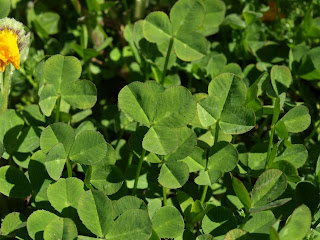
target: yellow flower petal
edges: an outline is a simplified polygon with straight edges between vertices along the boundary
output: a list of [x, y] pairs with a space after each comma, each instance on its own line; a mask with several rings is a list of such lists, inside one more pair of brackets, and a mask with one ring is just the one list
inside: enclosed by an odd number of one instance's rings
[[17, 35], [13, 32], [5, 28], [4, 30], [0, 31], [0, 69], [3, 73], [5, 69], [5, 66], [9, 64], [10, 63], [12, 63], [16, 69], [20, 69], [20, 56], [18, 44], [18, 39]]

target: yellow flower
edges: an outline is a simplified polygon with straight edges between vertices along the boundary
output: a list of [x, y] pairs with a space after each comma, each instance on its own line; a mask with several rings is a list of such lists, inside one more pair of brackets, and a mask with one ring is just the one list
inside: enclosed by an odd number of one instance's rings
[[4, 30], [0, 31], [0, 69], [3, 73], [5, 69], [5, 66], [9, 64], [10, 63], [12, 63], [16, 69], [20, 69], [20, 56], [18, 44], [18, 38], [15, 32], [12, 31], [5, 28]]
[[30, 33], [26, 34], [24, 27], [22, 23], [12, 18], [4, 18], [0, 20], [0, 70], [4, 73], [6, 65], [11, 63], [16, 69], [20, 69], [20, 63], [23, 63], [26, 59], [28, 54], [31, 41], [30, 40]]

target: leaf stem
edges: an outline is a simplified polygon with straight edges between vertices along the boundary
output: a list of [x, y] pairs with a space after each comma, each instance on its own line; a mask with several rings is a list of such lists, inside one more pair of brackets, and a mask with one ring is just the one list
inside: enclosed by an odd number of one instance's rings
[[215, 132], [214, 143], [215, 145], [218, 141], [219, 135], [220, 126], [219, 128], [219, 119], [216, 123]]
[[128, 161], [124, 174], [125, 174], [131, 165], [132, 163], [133, 157], [133, 153], [134, 152], [130, 151], [128, 159]]
[[71, 0], [71, 2], [73, 5], [78, 15], [81, 16], [81, 5], [79, 1], [80, 0]]
[[141, 20], [139, 19], [143, 18], [146, 8], [146, 0], [135, 0], [134, 18], [136, 20]]
[[171, 38], [169, 43], [168, 50], [166, 56], [164, 67], [163, 69], [160, 83], [163, 85], [167, 70], [169, 60], [173, 44], [173, 38]]
[[163, 206], [167, 206], [167, 191], [166, 187], [163, 186], [162, 189], [163, 187]]
[[277, 97], [274, 104], [274, 108], [272, 120], [271, 127], [271, 133], [269, 141], [266, 165], [266, 169], [268, 169], [271, 167], [272, 163], [273, 160], [269, 160], [273, 145], [273, 140], [275, 131], [275, 127], [279, 117], [280, 111], [280, 99], [281, 98]]
[[203, 205], [203, 204], [205, 200], [208, 188], [208, 185], [204, 185], [202, 195], [200, 201], [202, 205]]
[[56, 123], [59, 122], [60, 118], [60, 109], [61, 101], [61, 97], [59, 96], [56, 103], [55, 116], [55, 121]]
[[71, 163], [69, 157], [67, 157], [66, 162], [68, 176], [69, 177], [67, 178], [72, 177], [72, 168]]
[[267, 170], [270, 166], [271, 168], [272, 162], [269, 161], [270, 156], [273, 144], [273, 140], [275, 131], [275, 127], [273, 125], [271, 128], [271, 133], [269, 141], [268, 150], [267, 157], [266, 168]]
[[116, 144], [114, 145], [114, 149], [116, 149], [117, 148], [119, 144], [121, 139], [122, 139], [123, 133], [124, 135], [125, 125], [120, 131]]
[[133, 193], [134, 197], [136, 195], [136, 191], [138, 183], [141, 170], [143, 162], [146, 152], [145, 148], [144, 150], [143, 148], [139, 161], [138, 166], [136, 172], [135, 180], [134, 185]]
[[11, 87], [12, 67], [11, 62], [6, 68], [4, 74], [4, 78], [3, 76], [2, 82], [1, 91], [3, 99], [3, 104], [4, 105], [0, 106], [0, 114], [7, 110], [8, 106], [8, 102]]
[[89, 166], [87, 170], [86, 169], [84, 184], [85, 182], [85, 186], [89, 189], [94, 190], [94, 189], [91, 184], [90, 181], [91, 181], [92, 171], [92, 166]]

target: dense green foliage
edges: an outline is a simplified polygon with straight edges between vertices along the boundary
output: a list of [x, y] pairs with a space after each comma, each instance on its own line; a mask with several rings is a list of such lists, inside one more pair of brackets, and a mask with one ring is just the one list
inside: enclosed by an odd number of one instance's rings
[[4, 73], [0, 72], [0, 239], [63, 239], [158, 240], [162, 239], [191, 240], [269, 240], [320, 240], [320, 17], [320, 1], [250, 0], [144, 0], [126, 1], [84, 0], [54, 1], [0, 0], [0, 18], [11, 17], [23, 23], [33, 36], [28, 58], [11, 76], [12, 68], [8, 64]]

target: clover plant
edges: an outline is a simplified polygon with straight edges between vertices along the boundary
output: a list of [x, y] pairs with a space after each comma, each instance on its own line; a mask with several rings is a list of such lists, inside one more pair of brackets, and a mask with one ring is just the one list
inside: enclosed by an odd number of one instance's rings
[[320, 142], [320, 99], [320, 47], [319, 0], [290, 2], [282, 0], [256, 1], [215, 0], [119, 1], [91, 0], [52, 1], [0, 0], [0, 239], [86, 240], [95, 239], [120, 240], [157, 240], [164, 239], [187, 240], [320, 240]]

